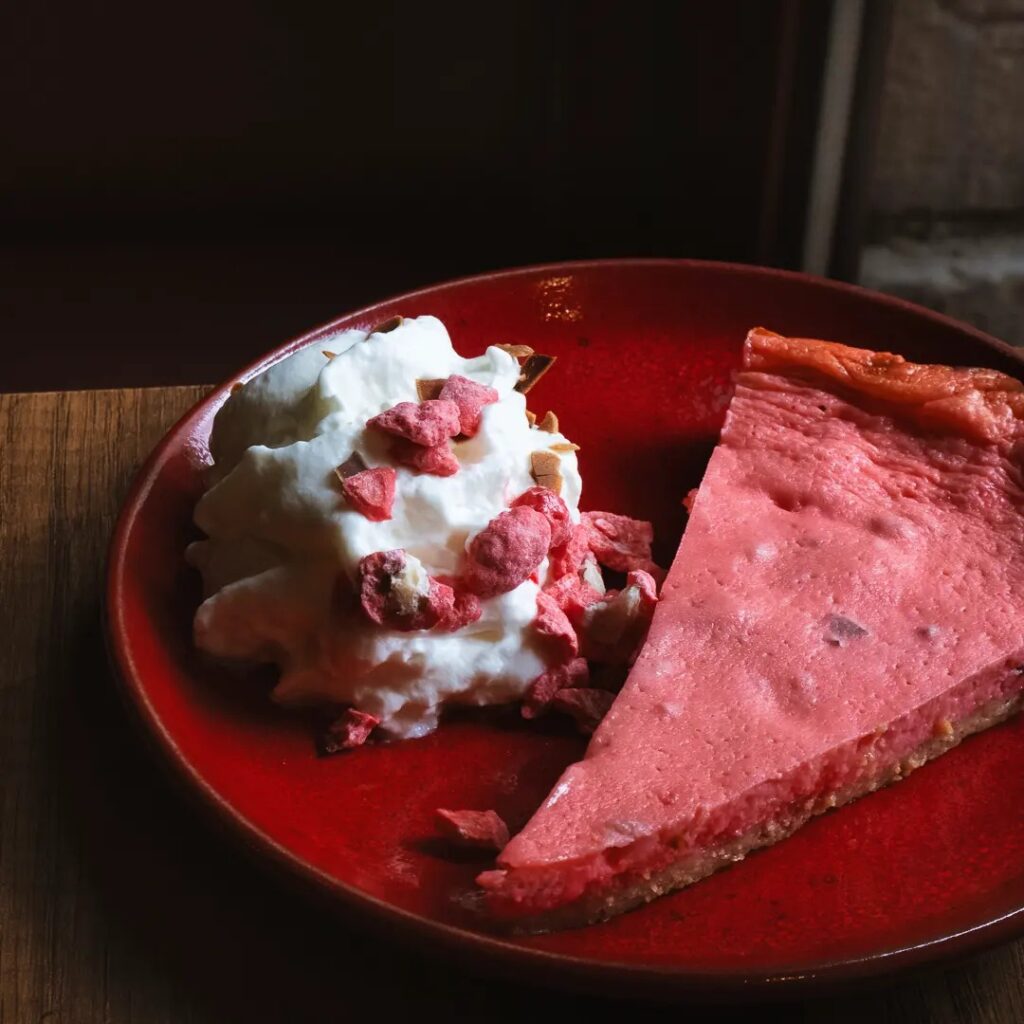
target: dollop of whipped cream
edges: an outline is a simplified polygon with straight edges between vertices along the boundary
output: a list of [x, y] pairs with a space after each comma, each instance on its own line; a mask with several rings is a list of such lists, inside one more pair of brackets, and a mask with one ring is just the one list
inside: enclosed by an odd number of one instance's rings
[[[563, 435], [529, 425], [524, 396], [515, 390], [521, 368], [515, 358], [497, 346], [474, 358], [461, 358], [454, 350], [443, 323], [423, 315], [382, 334], [348, 329], [289, 356], [233, 392], [216, 415], [210, 440], [209, 488], [196, 506], [195, 521], [207, 537], [188, 546], [187, 559], [202, 573], [205, 598], [194, 619], [195, 642], [206, 652], [223, 659], [276, 663], [281, 674], [272, 696], [283, 704], [326, 703], [349, 705], [378, 718], [384, 731], [400, 739], [424, 735], [434, 729], [445, 704], [485, 705], [515, 701], [556, 658], [535, 628], [538, 592], [550, 579], [547, 558], [535, 575], [508, 592], [481, 600], [481, 618], [453, 632], [431, 630], [399, 631], [373, 624], [356, 602], [338, 600], [339, 591], [358, 592], [360, 559], [375, 552], [404, 549], [411, 586], [422, 576], [454, 576], [462, 570], [468, 543], [518, 496], [536, 484], [531, 474], [531, 453], [556, 451], [563, 481], [561, 494], [576, 524], [581, 486], [576, 457]], [[495, 389], [499, 399], [483, 408], [477, 435], [451, 443], [460, 468], [453, 476], [436, 476], [403, 467], [390, 458], [388, 437], [366, 426], [368, 420], [401, 402], [418, 402], [417, 380], [434, 380], [455, 374]], [[397, 472], [392, 518], [375, 523], [345, 502], [335, 470], [355, 455], [369, 468], [392, 466]]]

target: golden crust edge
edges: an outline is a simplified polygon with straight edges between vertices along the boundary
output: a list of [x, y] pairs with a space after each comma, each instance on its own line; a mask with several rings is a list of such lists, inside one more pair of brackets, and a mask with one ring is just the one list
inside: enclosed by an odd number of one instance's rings
[[1024, 430], [1024, 382], [997, 370], [973, 367], [961, 368], [938, 364], [914, 363], [894, 353], [858, 348], [826, 340], [784, 336], [759, 326], [749, 331], [743, 349], [743, 369], [747, 371], [799, 376], [831, 383], [889, 404], [929, 428], [952, 429], [989, 443], [1009, 434], [1015, 437]]

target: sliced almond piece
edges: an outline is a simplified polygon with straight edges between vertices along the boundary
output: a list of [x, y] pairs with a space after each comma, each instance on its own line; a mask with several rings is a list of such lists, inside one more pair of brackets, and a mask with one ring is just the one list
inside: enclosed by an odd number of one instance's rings
[[396, 315], [376, 325], [370, 330], [369, 334], [388, 333], [394, 330], [401, 325], [405, 318], [400, 315]]
[[558, 473], [560, 468], [560, 460], [557, 455], [549, 451], [535, 451], [531, 453], [531, 472], [535, 475], [546, 475]]
[[514, 390], [524, 394], [528, 393], [555, 362], [556, 357], [534, 354], [527, 358], [521, 369], [520, 376]]
[[537, 425], [540, 430], [551, 433], [559, 433], [559, 422], [556, 414], [549, 409], [540, 420]]
[[561, 494], [563, 479], [560, 474], [553, 474], [549, 475], [542, 475], [535, 478], [538, 485], [546, 489], [550, 490], [557, 495]]
[[531, 427], [536, 424], [537, 418], [535, 413], [528, 409], [526, 409], [525, 412], [526, 418]]
[[359, 453], [354, 451], [344, 462], [335, 468], [335, 472], [340, 481], [365, 470], [367, 466], [363, 458]]
[[536, 451], [531, 454], [531, 474], [538, 485], [551, 490], [557, 494], [561, 493], [563, 479], [560, 472], [560, 460], [559, 456], [549, 451]]
[[426, 400], [437, 399], [441, 390], [446, 382], [446, 379], [416, 379], [416, 386], [417, 393], [421, 402]]
[[560, 453], [570, 453], [580, 450], [580, 446], [570, 442], [561, 442], [549, 446], [549, 451]]
[[494, 346], [508, 353], [518, 360], [523, 359], [527, 359], [534, 354], [534, 350], [530, 346], [521, 344], [515, 344], [504, 343]]
[[322, 350], [322, 354], [325, 358], [329, 360], [333, 360], [338, 354], [334, 352], [329, 350]]

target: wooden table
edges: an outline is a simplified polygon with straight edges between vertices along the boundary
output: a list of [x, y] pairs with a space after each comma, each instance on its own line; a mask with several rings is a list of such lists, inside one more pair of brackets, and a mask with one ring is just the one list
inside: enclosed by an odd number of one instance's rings
[[[137, 465], [173, 420], [203, 394], [204, 387], [176, 388], [0, 396], [0, 810], [0, 1024], [88, 1024], [370, 1020], [435, 1013], [449, 1019], [503, 1021], [574, 1018], [634, 1006], [487, 980], [404, 948], [395, 940], [365, 936], [352, 924], [309, 905], [241, 856], [166, 778], [121, 705], [106, 663], [100, 608], [105, 549], [119, 502]], [[882, 1024], [968, 1022], [1007, 1024], [1024, 1020], [1024, 942], [964, 964], [904, 978], [885, 989], [784, 1005], [782, 1019]], [[690, 1007], [688, 1019], [750, 1019], [750, 1008], [718, 1010]]]

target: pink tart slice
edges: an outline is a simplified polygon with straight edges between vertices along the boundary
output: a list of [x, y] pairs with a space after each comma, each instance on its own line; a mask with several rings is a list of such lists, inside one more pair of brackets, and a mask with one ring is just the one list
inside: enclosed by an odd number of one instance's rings
[[562, 927], [600, 920], [687, 884], [787, 836], [813, 816], [895, 781], [973, 733], [996, 724], [1020, 707], [1024, 690], [1024, 386], [999, 372], [910, 364], [898, 356], [753, 330], [746, 341], [744, 365], [719, 444], [710, 461], [642, 652], [582, 759], [566, 770], [542, 806], [499, 855], [497, 868], [479, 877], [491, 912], [524, 928]]

